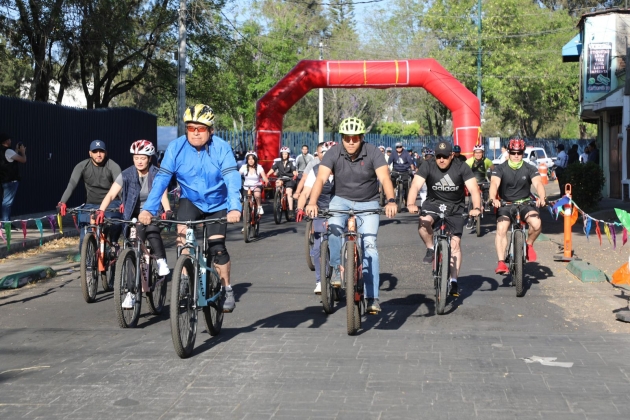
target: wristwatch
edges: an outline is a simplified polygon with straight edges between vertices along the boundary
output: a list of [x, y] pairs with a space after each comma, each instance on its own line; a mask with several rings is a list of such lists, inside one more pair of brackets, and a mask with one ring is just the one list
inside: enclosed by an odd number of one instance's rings
[[396, 203], [396, 202], [395, 198], [391, 198], [387, 200], [387, 203]]

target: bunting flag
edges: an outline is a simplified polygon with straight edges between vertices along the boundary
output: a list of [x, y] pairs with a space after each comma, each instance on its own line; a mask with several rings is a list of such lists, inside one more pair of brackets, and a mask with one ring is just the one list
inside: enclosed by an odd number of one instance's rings
[[628, 239], [628, 232], [626, 228], [627, 227], [623, 227], [622, 238], [622, 246], [626, 246], [625, 245]]
[[584, 232], [588, 241], [589, 237], [589, 236], [592, 225], [591, 220], [593, 220], [587, 217], [584, 217]]
[[616, 232], [614, 224], [611, 224], [611, 232], [613, 244], [613, 249], [616, 250]]
[[575, 209], [573, 209], [573, 210], [570, 217], [571, 226], [572, 226], [577, 222], [579, 214], [577, 210]]
[[604, 223], [604, 231], [607, 238], [608, 239], [610, 244], [612, 244], [611, 235], [609, 225], [610, 224]]
[[56, 227], [55, 224], [54, 216], [52, 215], [48, 215], [47, 218], [51, 227], [51, 229], [54, 235], [56, 233], [55, 228]]
[[0, 236], [5, 242], [6, 244], [6, 239], [4, 233], [4, 229], [0, 228]]
[[21, 222], [23, 237], [23, 247], [25, 246], [25, 242], [27, 234], [27, 221], [23, 220]]
[[41, 219], [35, 219], [36, 225], [40, 233], [40, 246], [42, 245], [43, 239], [43, 228]]
[[615, 210], [617, 217], [620, 221], [624, 228], [629, 229], [630, 229], [630, 214], [625, 211], [621, 209], [615, 208]]
[[73, 214], [72, 217], [76, 230], [79, 231], [79, 227], [77, 221], [77, 216]]
[[4, 227], [6, 238], [6, 240], [7, 250], [10, 251], [11, 239], [11, 235], [12, 223], [10, 222], [6, 222], [4, 223]]
[[64, 235], [63, 234], [62, 219], [62, 218], [60, 214], [58, 212], [57, 217], [57, 222], [59, 229], [60, 234]]
[[601, 231], [599, 225], [599, 221], [597, 220], [595, 220], [596, 232], [597, 235], [600, 243], [600, 247], [602, 244], [602, 240]]
[[553, 209], [556, 210], [561, 207], [567, 204], [571, 203], [571, 199], [567, 196], [566, 195], [561, 198], [562, 199], [557, 200], [553, 206]]

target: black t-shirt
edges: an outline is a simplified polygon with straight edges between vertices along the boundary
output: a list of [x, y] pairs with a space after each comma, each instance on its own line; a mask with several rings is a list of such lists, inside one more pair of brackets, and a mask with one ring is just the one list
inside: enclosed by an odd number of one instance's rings
[[427, 196], [428, 200], [453, 205], [463, 204], [465, 199], [464, 183], [475, 177], [468, 165], [457, 159], [453, 159], [450, 166], [445, 171], [439, 168], [436, 161], [432, 159], [423, 163], [420, 167], [416, 175], [425, 179], [427, 186]]
[[274, 161], [272, 168], [276, 172], [278, 177], [287, 177], [291, 178], [294, 176], [293, 172], [296, 171], [296, 168], [293, 161], [291, 160], [286, 161], [286, 164], [280, 159]]
[[321, 165], [331, 169], [335, 177], [333, 196], [339, 196], [345, 199], [358, 202], [365, 202], [377, 200], [379, 195], [378, 190], [377, 178], [375, 170], [387, 164], [384, 156], [376, 146], [367, 143], [363, 143], [358, 156], [354, 161], [351, 161], [342, 144], [335, 145], [327, 151], [322, 160]]
[[527, 199], [531, 191], [532, 178], [539, 176], [537, 168], [533, 165], [524, 162], [520, 169], [515, 170], [509, 167], [508, 161], [496, 166], [492, 173], [492, 177], [497, 177], [501, 179], [500, 187], [498, 192], [501, 199], [512, 202]]

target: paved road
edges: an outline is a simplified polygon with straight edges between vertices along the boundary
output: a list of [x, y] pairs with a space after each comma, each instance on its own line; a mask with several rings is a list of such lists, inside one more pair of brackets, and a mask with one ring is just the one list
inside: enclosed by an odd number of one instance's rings
[[[383, 219], [379, 236], [382, 314], [365, 318], [362, 331], [352, 338], [345, 334], [345, 306], [327, 317], [313, 292], [314, 277], [304, 263], [303, 244], [304, 225], [264, 223], [260, 241], [244, 245], [237, 226], [230, 227], [229, 243], [237, 301], [237, 311], [225, 316], [222, 334], [212, 338], [200, 326], [193, 358], [180, 361], [173, 351], [168, 317], [146, 315], [146, 304], [138, 329], [122, 330], [117, 327], [111, 293], [100, 293], [96, 304], [83, 303], [77, 272], [71, 272], [10, 297], [0, 298], [0, 418], [5, 419], [126, 419], [218, 418], [235, 419], [392, 419], [396, 418], [459, 419], [628, 419], [630, 410], [630, 336], [604, 333], [591, 326], [574, 326], [565, 320], [562, 309], [550, 303], [541, 285], [564, 277], [564, 266], [551, 263], [552, 245], [537, 242], [541, 263], [530, 263], [525, 270], [532, 284], [524, 298], [517, 298], [504, 277], [492, 274], [496, 262], [491, 218], [486, 219], [487, 232], [480, 239], [464, 233], [464, 269], [460, 280], [461, 296], [448, 304], [446, 316], [435, 316], [430, 268], [419, 263], [425, 251], [416, 234], [416, 218], [405, 213], [394, 220]], [[572, 362], [572, 367], [549, 366], [522, 360], [534, 356], [557, 358], [556, 362]], [[171, 247], [168, 260], [174, 265], [174, 251]]]

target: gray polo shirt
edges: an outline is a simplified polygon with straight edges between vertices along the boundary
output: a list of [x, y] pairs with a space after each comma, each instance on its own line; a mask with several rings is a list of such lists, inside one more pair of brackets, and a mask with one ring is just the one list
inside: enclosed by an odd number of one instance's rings
[[384, 156], [376, 146], [364, 142], [357, 158], [352, 162], [341, 144], [334, 146], [327, 151], [322, 160], [321, 165], [330, 168], [335, 177], [335, 183], [332, 195], [353, 201], [362, 202], [375, 201], [379, 198], [377, 179], [375, 170], [387, 164]]

